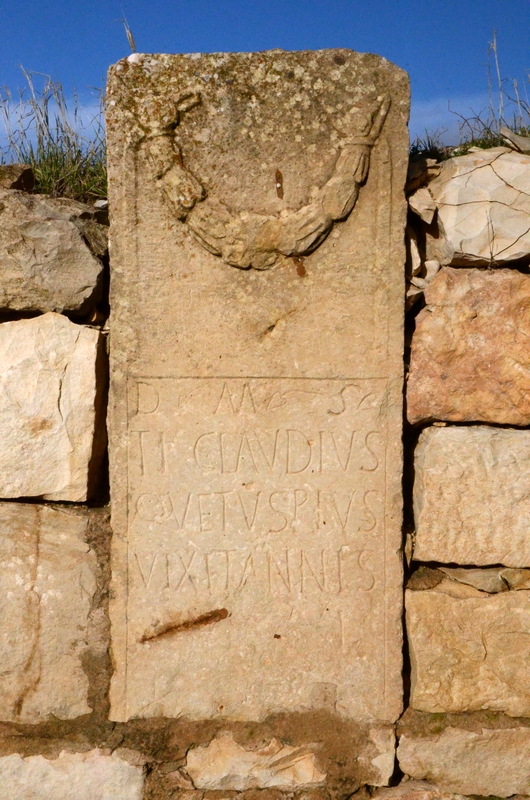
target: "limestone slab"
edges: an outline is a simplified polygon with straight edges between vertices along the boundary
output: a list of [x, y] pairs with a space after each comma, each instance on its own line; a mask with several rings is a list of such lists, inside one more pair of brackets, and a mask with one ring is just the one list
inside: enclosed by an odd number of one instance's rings
[[512, 131], [506, 126], [502, 126], [498, 132], [502, 135], [507, 146], [511, 149], [521, 153], [530, 154], [530, 140], [528, 137], [519, 135]]
[[87, 649], [88, 619], [95, 588], [95, 554], [84, 541], [87, 524], [87, 512], [32, 504], [0, 503], [0, 648], [2, 663], [0, 679], [0, 720], [37, 723], [53, 716], [63, 719], [70, 719], [90, 711], [87, 701], [88, 681], [82, 666], [82, 658]]
[[24, 758], [17, 754], [0, 757], [0, 780], [3, 800], [20, 800], [24, 798], [35, 800], [105, 800], [142, 800], [144, 781], [143, 768], [132, 765], [113, 755], [107, 755], [97, 749], [83, 753], [72, 753], [62, 752], [58, 758], [52, 760], [39, 755]]
[[[315, 731], [321, 742], [310, 742], [293, 746], [274, 738], [262, 746], [241, 746], [235, 740], [233, 733], [225, 730], [206, 745], [191, 747], [188, 751], [184, 768], [190, 788], [205, 790], [246, 791], [254, 789], [306, 790], [322, 788], [328, 778], [337, 779], [325, 773], [328, 765], [336, 770], [336, 762], [330, 765], [322, 752], [322, 729], [317, 727]], [[372, 727], [365, 727], [356, 742], [352, 744], [358, 777], [373, 786], [386, 786], [393, 774], [395, 762], [395, 735], [392, 725]]]
[[311, 712], [324, 708], [347, 719], [393, 722], [401, 709], [400, 406], [402, 343], [407, 84], [404, 73], [380, 58], [342, 51], [174, 56], [134, 54], [110, 69], [108, 117], [112, 263], [111, 469], [114, 541], [113, 649], [115, 669], [111, 692], [112, 719], [159, 716], [258, 721], [278, 712]]
[[476, 568], [440, 567], [437, 571], [443, 573], [452, 580], [472, 586], [479, 590], [491, 593], [513, 590], [528, 589], [530, 582], [530, 569], [525, 569], [496, 567], [488, 568]]
[[40, 497], [48, 500], [84, 502], [92, 492], [105, 444], [104, 420], [100, 418], [106, 379], [101, 369], [103, 356], [101, 335], [97, 330], [72, 323], [64, 316], [52, 312], [38, 317], [0, 324], [0, 498]]
[[429, 187], [421, 187], [408, 197], [409, 208], [424, 221], [428, 224], [431, 224], [437, 208], [436, 204], [428, 188]]
[[188, 752], [186, 760], [186, 771], [196, 788], [211, 790], [230, 790], [241, 791], [258, 788], [281, 787], [285, 789], [322, 784], [327, 776], [318, 770], [315, 761], [315, 753], [306, 747], [295, 747], [282, 744], [274, 738], [265, 746], [257, 750], [245, 749], [236, 743], [231, 733], [226, 733], [213, 740], [208, 746], [193, 748]]
[[446, 578], [433, 588], [421, 591], [406, 590], [406, 623], [411, 662], [411, 708], [435, 713], [489, 710], [503, 711], [512, 716], [530, 716], [529, 664], [530, 652], [530, 592], [526, 590], [489, 594]]
[[474, 795], [508, 797], [517, 794], [528, 795], [530, 791], [530, 728], [516, 726], [502, 729], [486, 729], [471, 731], [449, 726], [437, 735], [417, 735], [405, 734], [400, 737], [397, 754], [400, 767], [404, 773], [417, 779], [425, 778], [437, 784], [443, 792], [451, 792], [463, 795]]
[[447, 793], [440, 787], [427, 781], [419, 780], [409, 780], [405, 779], [399, 785], [391, 787], [378, 789], [372, 796], [378, 800], [457, 800], [460, 796], [453, 793]]
[[102, 280], [103, 262], [95, 256], [103, 254], [100, 243], [92, 253], [89, 243], [106, 239], [105, 228], [93, 221], [94, 209], [66, 198], [56, 199], [0, 188], [0, 309], [22, 311], [49, 311], [86, 313], [94, 303]]
[[486, 426], [428, 427], [420, 436], [415, 455], [414, 511], [416, 532], [414, 558], [420, 561], [482, 566], [500, 564], [512, 567], [530, 566], [530, 537], [528, 527], [530, 515], [530, 431], [499, 429]]
[[530, 375], [526, 369], [528, 342], [530, 331], [530, 276], [514, 270], [499, 269], [487, 271], [445, 267], [438, 272], [425, 290], [426, 307], [418, 315], [412, 342], [411, 360], [407, 394], [407, 414], [411, 423], [432, 420], [483, 422], [522, 426], [530, 424]]
[[502, 147], [483, 150], [477, 149], [467, 155], [451, 158], [442, 163], [440, 173], [429, 184], [428, 189], [437, 210], [437, 237], [427, 236], [427, 258], [437, 258], [444, 264], [498, 266], [511, 261], [528, 258], [530, 254], [530, 229], [528, 223], [530, 208], [530, 156]]
[[408, 196], [419, 188], [425, 186], [435, 177], [439, 174], [443, 164], [437, 162], [436, 158], [427, 158], [421, 154], [410, 156], [409, 162], [406, 186], [405, 189]]

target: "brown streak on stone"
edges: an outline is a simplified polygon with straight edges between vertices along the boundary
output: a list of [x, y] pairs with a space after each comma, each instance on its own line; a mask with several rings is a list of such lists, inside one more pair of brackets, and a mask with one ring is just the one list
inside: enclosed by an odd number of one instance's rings
[[211, 624], [225, 619], [230, 615], [226, 607], [208, 612], [188, 621], [182, 622], [170, 622], [163, 625], [156, 626], [151, 631], [147, 631], [139, 640], [140, 643], [144, 643], [166, 635], [170, 633], [175, 633]]
[[284, 196], [283, 183], [283, 176], [281, 171], [277, 169], [275, 175], [276, 189], [277, 197], [282, 200]]

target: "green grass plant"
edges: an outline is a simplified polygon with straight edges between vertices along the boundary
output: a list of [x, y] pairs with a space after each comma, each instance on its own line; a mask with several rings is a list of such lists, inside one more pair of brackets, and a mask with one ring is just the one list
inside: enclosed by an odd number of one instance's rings
[[43, 193], [56, 197], [67, 197], [89, 203], [107, 196], [106, 152], [105, 145], [104, 101], [103, 93], [99, 92], [95, 111], [88, 120], [82, 120], [82, 110], [76, 93], [71, 101], [67, 101], [61, 84], [48, 76], [23, 70], [25, 85], [16, 99], [7, 88], [0, 92], [0, 125], [4, 127], [5, 143], [0, 150], [0, 163], [23, 163], [31, 166], [35, 176], [35, 192]]

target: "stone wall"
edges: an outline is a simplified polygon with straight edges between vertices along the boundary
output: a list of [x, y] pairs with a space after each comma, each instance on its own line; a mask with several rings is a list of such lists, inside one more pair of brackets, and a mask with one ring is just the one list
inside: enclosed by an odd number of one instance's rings
[[[419, 158], [408, 165], [407, 316], [403, 311], [407, 86], [405, 75], [382, 59], [343, 51], [202, 56], [131, 56], [110, 70], [108, 115], [111, 225], [110, 306], [107, 208], [32, 194], [32, 172], [20, 166], [0, 167], [0, 591], [4, 609], [0, 621], [0, 795], [11, 800], [311, 800], [334, 799], [434, 800], [450, 796], [530, 795], [530, 693], [527, 687], [530, 579], [528, 306], [530, 302], [529, 156], [510, 147], [479, 151], [441, 163]], [[401, 455], [404, 323], [406, 386], [403, 471]]]
[[[405, 595], [410, 684], [409, 706], [398, 725], [398, 762], [413, 791], [505, 796], [530, 794], [530, 762], [526, 752], [530, 711], [528, 688], [529, 577], [528, 526], [529, 389], [527, 330], [530, 318], [529, 229], [530, 157], [510, 146], [482, 151], [475, 147], [468, 154], [437, 164], [426, 159], [414, 159], [410, 168], [408, 241], [410, 357], [406, 396], [410, 474], [406, 477], [409, 507], [407, 554], [410, 569]], [[438, 785], [422, 786], [414, 780]]]

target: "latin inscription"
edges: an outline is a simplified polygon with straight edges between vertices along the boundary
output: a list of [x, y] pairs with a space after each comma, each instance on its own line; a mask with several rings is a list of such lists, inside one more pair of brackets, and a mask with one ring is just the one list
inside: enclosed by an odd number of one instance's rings
[[271, 618], [276, 614], [274, 604], [320, 603], [335, 597], [339, 613], [342, 602], [370, 595], [381, 580], [384, 526], [384, 380], [340, 381], [264, 379], [141, 379], [129, 381], [129, 485], [130, 495], [129, 586], [134, 588], [130, 616], [135, 642], [153, 638], [146, 633], [176, 614], [228, 606], [244, 595], [249, 609], [257, 597], [269, 597]]

